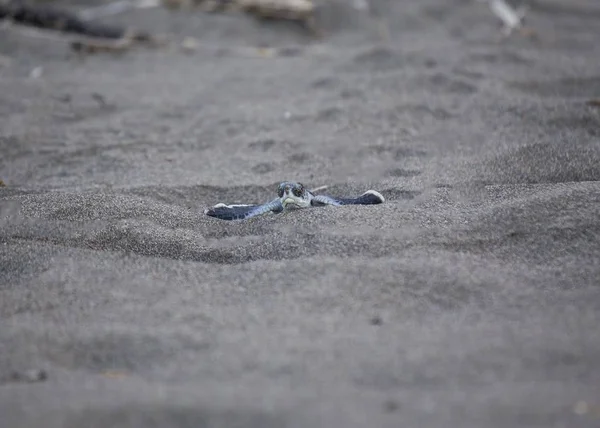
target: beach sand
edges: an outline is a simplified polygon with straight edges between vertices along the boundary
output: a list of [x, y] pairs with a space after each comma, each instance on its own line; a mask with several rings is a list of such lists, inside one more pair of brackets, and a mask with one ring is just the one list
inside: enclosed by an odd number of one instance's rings
[[[315, 42], [294, 24], [262, 23], [245, 16], [156, 9], [130, 11], [113, 19], [150, 31], [197, 38], [197, 50], [139, 48], [119, 55], [101, 54], [79, 59], [67, 46], [0, 28], [0, 178], [7, 186], [0, 189], [0, 421], [1, 427], [303, 427], [598, 427], [600, 417], [600, 109], [585, 102], [600, 97], [600, 5], [597, 1], [531, 0], [526, 23], [536, 31], [536, 38], [516, 34], [502, 40], [500, 24], [485, 4], [472, 1], [374, 1], [371, 18], [341, 0], [324, 5], [318, 16], [327, 35]], [[387, 197], [384, 205], [317, 208], [255, 218], [246, 222], [222, 222], [202, 214], [212, 204], [264, 202], [273, 198], [278, 181], [297, 180], [309, 187], [328, 185], [327, 194], [345, 196], [375, 189]], [[284, 49], [284, 55], [269, 56], [254, 49], [263, 45]], [[381, 38], [381, 25], [387, 26], [389, 39]]]

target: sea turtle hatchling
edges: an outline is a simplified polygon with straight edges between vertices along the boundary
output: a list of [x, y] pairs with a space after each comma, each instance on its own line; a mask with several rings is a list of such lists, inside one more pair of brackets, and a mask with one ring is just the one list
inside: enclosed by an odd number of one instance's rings
[[250, 204], [228, 205], [223, 203], [219, 203], [212, 207], [203, 211], [206, 215], [224, 220], [243, 220], [268, 213], [280, 213], [285, 210], [292, 209], [305, 208], [328, 205], [336, 206], [347, 205], [367, 205], [380, 204], [385, 201], [384, 197], [378, 192], [373, 190], [368, 190], [358, 197], [352, 198], [339, 198], [323, 195], [316, 195], [300, 183], [284, 181], [279, 184], [277, 190], [277, 198], [269, 202], [262, 204]]

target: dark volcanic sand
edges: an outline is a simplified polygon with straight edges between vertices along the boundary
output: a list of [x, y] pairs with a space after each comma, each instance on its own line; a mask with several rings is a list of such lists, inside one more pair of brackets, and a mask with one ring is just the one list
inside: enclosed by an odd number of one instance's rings
[[[197, 52], [139, 49], [120, 56], [98, 55], [80, 61], [63, 45], [0, 30], [0, 178], [8, 185], [0, 190], [0, 427], [7, 427], [328, 427], [599, 427], [600, 412], [600, 109], [585, 105], [586, 99], [600, 97], [600, 5], [599, 1], [538, 0], [531, 3], [528, 23], [538, 31], [538, 40], [517, 36], [501, 42], [499, 23], [484, 4], [467, 1], [378, 1], [376, 14], [388, 21], [392, 42], [382, 45], [373, 22], [337, 2], [320, 12], [328, 38], [314, 44], [293, 25], [261, 24], [246, 17], [154, 10], [130, 12], [117, 18], [145, 29], [197, 37], [201, 44]], [[299, 180], [310, 186], [330, 185], [331, 194], [359, 193], [374, 187], [389, 199], [381, 206], [312, 209], [240, 223], [221, 222], [205, 217], [201, 210], [217, 202], [265, 201], [272, 197], [278, 180]], [[244, 55], [240, 47], [263, 45], [306, 48], [275, 59]], [[44, 369], [48, 379], [32, 383], [11, 374]], [[43, 67], [41, 78], [28, 77], [36, 66]]]

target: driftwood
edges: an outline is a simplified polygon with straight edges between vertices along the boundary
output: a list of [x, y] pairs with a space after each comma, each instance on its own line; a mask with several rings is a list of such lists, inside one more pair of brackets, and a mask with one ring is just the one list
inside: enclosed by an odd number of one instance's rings
[[315, 35], [320, 36], [321, 32], [317, 25], [314, 13], [315, 7], [311, 0], [237, 0], [238, 6], [242, 12], [255, 16], [260, 19], [283, 20], [295, 21], [301, 24], [308, 30]]
[[[258, 17], [267, 18], [291, 20], [303, 20], [313, 16], [315, 8], [312, 0], [196, 0], [196, 2], [204, 11], [242, 11], [254, 15]], [[182, 0], [163, 0], [164, 3], [172, 6], [179, 3], [180, 5]]]
[[85, 21], [89, 21], [109, 16], [113, 16], [128, 11], [138, 9], [145, 9], [158, 7], [162, 4], [161, 0], [117, 0], [110, 3], [88, 8], [78, 12], [79, 18]]
[[[11, 25], [5, 26], [24, 35], [47, 40], [68, 43], [74, 51], [81, 53], [107, 52], [120, 53], [132, 48], [135, 43], [143, 43], [155, 46], [163, 46], [169, 42], [166, 38], [161, 38], [129, 28], [94, 22], [95, 19], [118, 14], [128, 10], [155, 7], [161, 5], [172, 8], [199, 7], [205, 11], [215, 12], [222, 11], [236, 11], [252, 15], [260, 19], [280, 19], [300, 23], [314, 35], [318, 37], [323, 36], [315, 23], [314, 12], [315, 8], [312, 0], [120, 0], [75, 12], [45, 5], [27, 3], [27, 0], [0, 0], [0, 20], [5, 19]], [[289, 49], [276, 50], [272, 49], [255, 49], [249, 54], [265, 57], [295, 55], [299, 52], [288, 52]], [[187, 38], [181, 44], [181, 49], [188, 53], [195, 51], [200, 45], [195, 39]]]
[[134, 42], [157, 43], [156, 39], [147, 33], [134, 30], [130, 28], [125, 28], [101, 23], [89, 22], [70, 11], [58, 8], [35, 4], [29, 4], [22, 1], [0, 2], [0, 19], [6, 19], [22, 26], [55, 31], [81, 37], [71, 42], [71, 47], [77, 51], [93, 52], [102, 51], [121, 51], [130, 47]]
[[161, 0], [166, 7], [173, 8], [177, 8], [193, 6], [198, 6], [201, 10], [212, 13], [221, 12], [242, 12], [260, 19], [293, 21], [301, 24], [311, 32], [316, 35], [322, 34], [315, 21], [315, 6], [312, 0]]
[[126, 30], [121, 28], [107, 25], [85, 22], [71, 12], [42, 5], [33, 5], [20, 2], [11, 2], [4, 4], [0, 3], [0, 19], [9, 19], [16, 23], [39, 28], [50, 29], [91, 37], [118, 39], [122, 38], [125, 34]]

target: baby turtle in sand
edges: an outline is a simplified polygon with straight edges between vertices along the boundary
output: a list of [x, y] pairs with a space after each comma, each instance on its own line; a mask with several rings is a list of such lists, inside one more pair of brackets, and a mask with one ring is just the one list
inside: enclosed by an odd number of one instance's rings
[[323, 195], [316, 195], [306, 188], [303, 184], [295, 182], [283, 182], [279, 184], [277, 191], [278, 197], [271, 201], [264, 204], [256, 205], [228, 205], [220, 203], [204, 211], [206, 215], [224, 220], [242, 220], [271, 212], [274, 213], [280, 213], [287, 209], [292, 209], [305, 208], [328, 205], [336, 206], [347, 205], [365, 205], [380, 204], [385, 201], [384, 197], [378, 192], [370, 190], [355, 198], [339, 198]]

